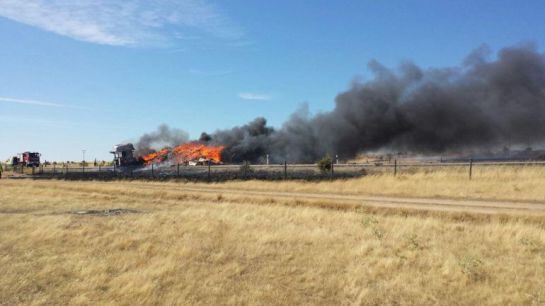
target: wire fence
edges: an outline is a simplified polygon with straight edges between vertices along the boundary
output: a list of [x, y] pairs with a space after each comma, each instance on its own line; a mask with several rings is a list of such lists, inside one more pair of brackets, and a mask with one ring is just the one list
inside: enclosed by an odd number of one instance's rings
[[251, 165], [247, 163], [241, 164], [217, 165], [202, 165], [192, 166], [181, 164], [165, 164], [145, 166], [120, 167], [112, 166], [58, 165], [42, 165], [38, 167], [8, 166], [5, 170], [21, 175], [43, 178], [88, 179], [182, 179], [204, 181], [220, 181], [242, 179], [284, 180], [288, 179], [319, 180], [357, 177], [372, 174], [385, 174], [398, 175], [420, 171], [435, 171], [439, 169], [456, 169], [457, 173], [465, 174], [470, 181], [473, 177], [475, 168], [482, 170], [491, 167], [497, 166], [510, 167], [545, 167], [545, 161], [531, 161], [475, 162], [471, 160], [464, 162], [410, 162], [394, 160], [390, 162], [332, 164], [326, 169], [319, 169], [318, 164], [273, 164], [265, 165], [261, 164]]

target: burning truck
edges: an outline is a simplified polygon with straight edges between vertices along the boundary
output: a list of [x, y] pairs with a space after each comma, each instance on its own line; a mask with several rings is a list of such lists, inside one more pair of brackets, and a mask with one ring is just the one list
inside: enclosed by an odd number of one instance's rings
[[135, 149], [132, 143], [116, 145], [111, 153], [114, 155], [114, 163], [118, 166], [148, 166], [154, 164], [156, 165], [165, 163], [176, 164], [182, 164], [194, 166], [197, 165], [204, 165], [209, 163], [214, 164], [222, 164], [221, 156], [224, 146], [208, 146], [198, 142], [189, 142], [172, 148], [165, 148], [161, 150], [140, 156], [135, 157]]
[[135, 149], [132, 143], [126, 144], [119, 144], [114, 146], [113, 151], [109, 152], [115, 156], [113, 161], [116, 166], [134, 166], [140, 164], [138, 159], [134, 157], [134, 153]]

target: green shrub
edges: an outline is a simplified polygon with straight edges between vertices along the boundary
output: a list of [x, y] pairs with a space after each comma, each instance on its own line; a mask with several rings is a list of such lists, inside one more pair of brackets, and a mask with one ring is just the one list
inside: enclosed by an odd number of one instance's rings
[[331, 170], [332, 164], [333, 163], [332, 158], [328, 155], [327, 155], [320, 160], [317, 163], [319, 170], [323, 172], [327, 172]]

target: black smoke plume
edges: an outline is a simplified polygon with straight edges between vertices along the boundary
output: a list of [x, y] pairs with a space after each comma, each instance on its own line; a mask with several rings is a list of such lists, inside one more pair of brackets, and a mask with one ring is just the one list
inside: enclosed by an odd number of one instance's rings
[[179, 145], [188, 141], [189, 137], [188, 133], [180, 129], [172, 128], [165, 124], [161, 124], [157, 129], [158, 130], [148, 133], [141, 136], [135, 146], [136, 151], [135, 154], [139, 156], [151, 153], [164, 147], [173, 147]]
[[354, 83], [349, 90], [338, 95], [335, 100], [335, 109], [311, 117], [304, 108], [297, 112], [278, 130], [268, 127], [264, 118], [258, 118], [246, 125], [226, 130], [220, 130], [210, 135], [204, 133], [202, 140], [211, 143], [225, 145], [224, 157], [226, 161], [237, 162], [245, 160], [257, 162], [269, 154], [272, 161], [305, 162], [314, 162], [325, 154], [338, 155], [344, 158], [350, 158], [360, 152], [380, 149], [401, 150], [416, 153], [434, 153], [520, 144], [525, 145], [543, 141], [545, 134], [545, 56], [537, 51], [536, 46], [519, 46], [501, 49], [496, 59], [490, 60], [487, 48], [483, 47], [471, 53], [461, 65], [456, 67], [424, 69], [410, 62], [403, 63], [394, 71], [372, 60], [368, 66], [374, 77], [366, 82]]

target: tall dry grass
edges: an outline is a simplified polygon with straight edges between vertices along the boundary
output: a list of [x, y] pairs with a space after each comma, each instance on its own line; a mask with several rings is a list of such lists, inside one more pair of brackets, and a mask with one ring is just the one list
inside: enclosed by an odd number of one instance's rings
[[[288, 207], [277, 205], [290, 199], [278, 199], [273, 203], [247, 203], [223, 198], [221, 194], [202, 196], [166, 189], [142, 188], [142, 183], [119, 182], [107, 183], [48, 181], [0, 181], [0, 302], [7, 305], [74, 304], [282, 304], [545, 304], [545, 232], [542, 223], [507, 219], [478, 222], [445, 218], [328, 210], [305, 207]], [[107, 217], [73, 215], [73, 210], [125, 208], [137, 209], [141, 213]]]
[[335, 193], [414, 197], [429, 197], [474, 199], [536, 201], [545, 202], [545, 166], [486, 166], [474, 165], [472, 177], [470, 181], [468, 167], [444, 167], [401, 169], [395, 177], [392, 173], [378, 173], [355, 179], [314, 182], [290, 181], [277, 182], [255, 181], [238, 181], [216, 184], [215, 188], [285, 191]]

